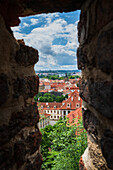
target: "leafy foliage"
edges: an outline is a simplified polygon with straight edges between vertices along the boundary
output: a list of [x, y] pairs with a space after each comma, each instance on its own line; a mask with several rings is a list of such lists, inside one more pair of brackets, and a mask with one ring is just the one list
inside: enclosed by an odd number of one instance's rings
[[80, 157], [83, 153], [85, 149], [87, 146], [87, 139], [85, 130], [83, 129], [82, 120], [79, 121], [77, 125], [69, 126], [66, 119], [60, 119], [54, 126], [48, 125], [50, 126], [47, 126], [43, 129], [41, 129], [42, 135], [42, 139], [41, 150], [43, 157], [44, 163], [43, 161], [42, 169], [63, 170], [78, 170], [79, 168], [79, 163]]
[[67, 93], [64, 97], [63, 95], [59, 96], [56, 97], [55, 95], [50, 93], [46, 93], [43, 95], [42, 93], [38, 93], [38, 95], [34, 96], [34, 101], [38, 101], [39, 99], [39, 102], [52, 102], [56, 101], [57, 102], [61, 102], [67, 98], [68, 98], [68, 94]]
[[[55, 74], [53, 75], [48, 75], [46, 76], [42, 74], [37, 76], [39, 76], [39, 78], [42, 78], [52, 80], [64, 80], [65, 76], [59, 77], [60, 76]], [[78, 75], [73, 75], [73, 76], [69, 74], [67, 75], [69, 79], [73, 79], [81, 77]]]

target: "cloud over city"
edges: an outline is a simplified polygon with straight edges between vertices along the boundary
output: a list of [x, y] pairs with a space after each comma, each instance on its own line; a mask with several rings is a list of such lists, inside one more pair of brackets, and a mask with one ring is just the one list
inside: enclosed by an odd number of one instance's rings
[[62, 13], [44, 14], [22, 18], [21, 19], [20, 17], [21, 23], [18, 27], [11, 28], [14, 32], [14, 36], [18, 39], [23, 39], [25, 40], [25, 44], [31, 46], [35, 48], [39, 51], [39, 55], [40, 57], [39, 61], [35, 66], [35, 70], [46, 69], [77, 69], [76, 50], [78, 45], [77, 34], [77, 25], [79, 18], [79, 11], [75, 11], [77, 12], [66, 13]]

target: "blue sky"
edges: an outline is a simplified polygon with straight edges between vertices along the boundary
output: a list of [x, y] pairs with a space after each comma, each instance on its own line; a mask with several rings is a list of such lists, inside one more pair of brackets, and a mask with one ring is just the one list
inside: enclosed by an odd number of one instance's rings
[[38, 15], [21, 18], [20, 17], [21, 22], [19, 26], [17, 27], [13, 27], [12, 29], [17, 40], [18, 39], [24, 39], [26, 45], [32, 46], [32, 47], [37, 49], [39, 52], [39, 61], [35, 66], [35, 70], [62, 69], [60, 70], [67, 69], [77, 69], [77, 64], [76, 51], [78, 46], [77, 31], [77, 26], [79, 19], [80, 11], [74, 11], [76, 12], [64, 13], [58, 13], [40, 14]]

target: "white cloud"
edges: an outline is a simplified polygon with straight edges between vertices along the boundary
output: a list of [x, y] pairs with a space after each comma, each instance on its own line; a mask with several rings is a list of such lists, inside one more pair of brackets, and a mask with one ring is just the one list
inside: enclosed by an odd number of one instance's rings
[[71, 67], [71, 71], [73, 69], [77, 69], [77, 65], [64, 65], [59, 68], [64, 69], [70, 69]]
[[17, 27], [12, 27], [13, 32], [17, 32], [20, 31], [21, 27], [19, 26]]
[[[47, 14], [41, 14], [41, 16], [45, 17], [47, 22], [45, 26], [44, 24], [43, 27], [39, 27], [35, 28], [28, 34], [23, 34], [18, 32], [16, 32], [20, 30], [20, 25], [19, 28], [15, 27], [13, 28], [14, 34], [17, 39], [24, 39], [26, 44], [35, 48], [38, 49], [40, 58], [40, 60], [38, 64], [36, 64], [35, 69], [45, 67], [43, 66], [50, 68], [50, 69], [54, 68], [59, 69], [67, 68], [69, 66], [69, 68], [74, 67], [76, 66], [74, 65], [70, 65], [59, 66], [57, 61], [58, 59], [57, 55], [66, 54], [64, 55], [72, 56], [69, 58], [68, 56], [67, 58], [72, 60], [73, 59], [74, 64], [76, 60], [76, 58], [73, 58], [76, 56], [75, 49], [78, 45], [77, 34], [77, 25], [78, 21], [72, 24], [68, 24], [65, 19], [61, 18], [57, 18], [56, 20], [52, 21], [53, 16], [54, 17], [58, 17], [60, 15], [57, 13], [52, 13], [52, 14], [45, 15]], [[56, 38], [64, 38], [67, 40], [67, 44], [65, 45], [54, 45], [52, 44], [54, 39]], [[30, 21], [31, 21], [31, 25], [36, 25], [39, 21], [39, 19], [35, 18], [31, 18]], [[25, 26], [29, 26], [30, 25], [26, 23], [22, 24]]]
[[32, 18], [31, 20], [30, 18], [31, 24], [32, 25], [36, 25], [37, 24], [39, 20], [34, 18]]
[[[18, 32], [14, 32], [14, 36], [18, 39], [24, 39], [24, 34]], [[12, 28], [12, 30], [13, 30], [13, 29]]]
[[24, 23], [23, 22], [23, 27], [28, 27], [29, 25], [30, 24]]

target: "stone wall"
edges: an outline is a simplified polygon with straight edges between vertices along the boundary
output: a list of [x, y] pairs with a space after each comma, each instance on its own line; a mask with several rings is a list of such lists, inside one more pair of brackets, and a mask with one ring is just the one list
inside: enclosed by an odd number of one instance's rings
[[80, 161], [80, 168], [81, 170], [85, 167], [87, 169], [95, 170], [102, 169], [113, 169], [113, 1], [111, 0], [97, 0], [91, 1], [93, 0], [88, 0], [82, 5], [81, 12], [80, 21], [78, 25], [78, 30], [79, 46], [77, 54], [78, 58], [78, 66], [82, 71], [82, 79], [80, 83], [80, 95], [83, 100], [83, 120], [84, 126], [87, 131], [88, 137], [88, 147], [85, 152], [81, 159], [84, 166], [82, 166]]
[[83, 0], [69, 0], [53, 0], [55, 1], [47, 0], [42, 1], [38, 0], [0, 0], [0, 170], [14, 170], [18, 169], [25, 170], [37, 170], [41, 169], [42, 159], [40, 152], [39, 147], [41, 140], [41, 133], [37, 127], [37, 123], [39, 120], [39, 114], [37, 110], [37, 106], [32, 103], [33, 96], [38, 93], [38, 87], [39, 83], [34, 71], [34, 65], [38, 60], [38, 52], [34, 49], [25, 45], [23, 40], [17, 41], [14, 37], [12, 32], [10, 28], [12, 26], [18, 26], [20, 22], [19, 16], [25, 16], [32, 15], [40, 13], [56, 12], [71, 11], [78, 9], [81, 5]]
[[39, 146], [41, 141], [41, 135], [36, 125], [39, 119], [39, 115], [37, 110], [37, 106], [32, 104], [32, 99], [34, 95], [38, 93], [38, 80], [35, 76], [34, 69], [34, 65], [38, 60], [38, 52], [34, 49], [25, 45], [23, 41], [19, 41], [17, 42], [12, 33], [8, 31], [1, 15], [0, 16], [0, 169], [6, 170], [13, 169], [23, 169], [30, 170], [40, 169], [42, 161], [42, 158], [39, 150]]
[[78, 66], [82, 71], [82, 80], [80, 83], [80, 94], [83, 100], [83, 122], [88, 135], [88, 147], [80, 160], [80, 169], [96, 170], [101, 169], [103, 170], [108, 169], [113, 169], [113, 11], [113, 1], [111, 0], [59, 0], [55, 1], [47, 0], [42, 1], [38, 0], [1, 0], [0, 3], [0, 145], [0, 170], [14, 170], [18, 169], [25, 170], [36, 170], [41, 168], [42, 159], [39, 148], [41, 140], [41, 135], [36, 125], [39, 119], [39, 116], [36, 105], [32, 105], [32, 98], [38, 91], [38, 80], [35, 75], [34, 70], [34, 65], [38, 60], [38, 52], [31, 47], [25, 46], [24, 41], [16, 41], [10, 28], [10, 26], [15, 26], [19, 24], [19, 16], [26, 16], [46, 12], [64, 12], [76, 10], [81, 8], [81, 12], [80, 21], [78, 25], [78, 38], [80, 43], [77, 54], [78, 58]]

